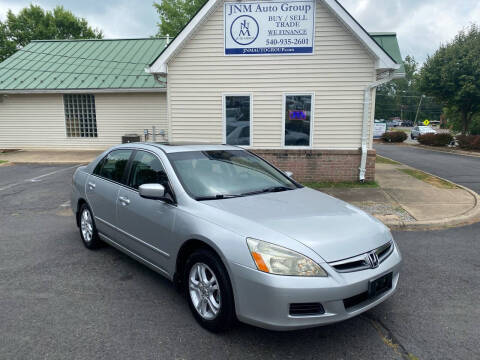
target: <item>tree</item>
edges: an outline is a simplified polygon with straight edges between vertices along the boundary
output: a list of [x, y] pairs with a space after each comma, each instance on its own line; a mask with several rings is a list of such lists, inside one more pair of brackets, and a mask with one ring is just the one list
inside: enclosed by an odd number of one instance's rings
[[79, 39], [102, 38], [104, 33], [89, 26], [86, 19], [77, 17], [71, 12], [60, 6], [58, 6], [51, 11], [45, 11], [39, 6], [35, 5], [31, 5], [23, 9], [16, 15], [10, 10], [8, 11], [6, 21], [0, 24], [0, 62], [4, 60], [33, 40], [68, 39]]
[[[395, 117], [400, 117], [404, 120], [414, 120], [416, 115], [417, 110], [422, 94], [418, 86], [418, 63], [413, 56], [407, 55], [403, 61], [405, 69], [405, 77], [400, 79], [396, 79], [388, 83], [381, 86], [377, 89], [376, 106], [376, 112], [375, 117], [378, 119], [387, 119]], [[423, 99], [419, 115], [419, 119], [438, 119], [442, 113], [442, 105], [430, 97]]]
[[160, 22], [158, 25], [159, 30], [157, 36], [164, 36], [168, 35], [174, 37], [178, 34], [197, 12], [208, 0], [163, 0], [159, 3], [155, 2], [153, 4], [160, 17]]
[[480, 29], [477, 25], [473, 25], [458, 34], [453, 41], [441, 46], [433, 56], [429, 57], [420, 72], [419, 81], [421, 90], [437, 99], [452, 111], [453, 110], [458, 111], [461, 124], [461, 130], [463, 134], [469, 133], [473, 117], [480, 112]]

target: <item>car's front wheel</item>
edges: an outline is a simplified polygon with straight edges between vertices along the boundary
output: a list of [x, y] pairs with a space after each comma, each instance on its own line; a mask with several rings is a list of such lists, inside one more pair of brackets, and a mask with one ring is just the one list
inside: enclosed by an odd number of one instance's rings
[[200, 325], [210, 331], [215, 332], [227, 331], [233, 325], [235, 318], [235, 313], [233, 293], [228, 275], [225, 267], [219, 257], [211, 251], [206, 249], [200, 249], [191, 254], [186, 264], [183, 282], [188, 302], [191, 310], [195, 318]]
[[89, 207], [85, 202], [81, 207], [79, 213], [79, 225], [80, 235], [84, 244], [87, 248], [92, 250], [99, 248], [101, 244], [95, 224], [92, 212]]

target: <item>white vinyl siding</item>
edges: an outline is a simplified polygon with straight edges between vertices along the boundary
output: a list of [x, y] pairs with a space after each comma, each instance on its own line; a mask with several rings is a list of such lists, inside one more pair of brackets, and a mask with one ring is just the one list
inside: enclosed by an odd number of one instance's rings
[[168, 88], [171, 137], [174, 141], [192, 141], [221, 142], [223, 138], [222, 129], [222, 93], [251, 93], [255, 99], [253, 109], [253, 148], [282, 148], [283, 93], [315, 93], [315, 123], [313, 137], [313, 148], [330, 149], [358, 149], [361, 144], [361, 134], [364, 88], [375, 79], [374, 59], [360, 42], [319, 1], [317, 5], [315, 47], [315, 55], [265, 56], [224, 56], [223, 13], [222, 3], [168, 64]]
[[135, 133], [143, 136], [143, 129], [157, 127], [157, 130], [168, 129], [165, 93], [127, 93], [123, 94], [113, 93], [109, 94], [97, 93], [95, 99], [98, 138], [78, 138], [66, 137], [65, 114], [62, 94], [41, 94], [9, 95], [0, 104], [0, 148], [55, 148], [78, 149], [103, 149], [121, 142], [121, 135]]

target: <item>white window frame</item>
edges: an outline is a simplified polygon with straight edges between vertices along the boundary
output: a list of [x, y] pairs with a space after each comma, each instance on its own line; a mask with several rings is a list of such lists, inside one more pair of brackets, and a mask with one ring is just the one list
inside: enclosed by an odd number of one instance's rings
[[[281, 147], [285, 149], [313, 149], [314, 131], [314, 124], [315, 102], [315, 92], [287, 92], [283, 94], [282, 107], [282, 119], [281, 117], [282, 124]], [[311, 96], [310, 134], [309, 146], [289, 146], [285, 144], [285, 139], [286, 121], [285, 117], [286, 109], [286, 96]]]
[[253, 93], [243, 93], [222, 93], [222, 140], [223, 144], [227, 144], [226, 125], [226, 97], [235, 96], [244, 96], [242, 97], [248, 96], [250, 100], [250, 117], [249, 121], [250, 125], [250, 140], [249, 138], [250, 145], [247, 146], [243, 145], [233, 145], [238, 146], [244, 148], [249, 148], [253, 147]]

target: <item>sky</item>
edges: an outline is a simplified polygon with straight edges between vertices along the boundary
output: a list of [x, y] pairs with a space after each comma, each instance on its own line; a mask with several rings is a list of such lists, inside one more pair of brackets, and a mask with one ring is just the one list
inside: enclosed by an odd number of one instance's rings
[[[463, 28], [475, 22], [480, 23], [480, 0], [460, 0], [456, 1], [446, 0], [339, 0], [342, 4], [360, 23], [368, 32], [396, 32], [403, 56], [412, 55], [421, 63], [442, 44], [452, 39]], [[46, 9], [51, 9], [57, 5], [62, 5], [78, 16], [86, 18], [91, 25], [102, 30], [106, 38], [119, 38], [148, 37], [154, 35], [157, 31], [158, 16], [152, 5], [153, 0], [35, 0], [0, 0], [0, 20], [4, 19], [8, 8], [17, 13], [22, 7], [28, 6], [31, 2], [37, 4]]]

